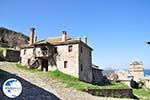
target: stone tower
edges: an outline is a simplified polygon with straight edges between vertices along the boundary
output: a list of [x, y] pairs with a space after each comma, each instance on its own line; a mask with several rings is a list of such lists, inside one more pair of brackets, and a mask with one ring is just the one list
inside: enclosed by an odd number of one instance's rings
[[144, 73], [143, 62], [133, 61], [135, 62], [132, 62], [129, 66], [129, 72], [133, 77], [135, 81], [140, 81], [140, 79], [144, 77]]

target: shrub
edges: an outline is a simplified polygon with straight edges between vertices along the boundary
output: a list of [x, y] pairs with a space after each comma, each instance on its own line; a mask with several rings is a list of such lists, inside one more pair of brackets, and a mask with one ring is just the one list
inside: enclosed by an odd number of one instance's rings
[[135, 81], [132, 79], [131, 78], [130, 85], [131, 87], [137, 89], [139, 88], [139, 84]]

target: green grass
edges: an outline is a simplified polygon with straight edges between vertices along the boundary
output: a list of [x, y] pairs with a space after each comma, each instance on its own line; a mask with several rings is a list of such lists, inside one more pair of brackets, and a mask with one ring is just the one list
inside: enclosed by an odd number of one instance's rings
[[133, 89], [133, 93], [138, 97], [141, 99], [139, 100], [150, 100], [150, 89], [146, 89], [142, 88], [143, 89]]
[[103, 86], [93, 85], [92, 84], [81, 81], [77, 78], [63, 73], [58, 70], [52, 71], [50, 71], [46, 73], [43, 72], [38, 69], [31, 69], [26, 67], [28, 66], [23, 66], [19, 64], [16, 64], [17, 67], [27, 71], [29, 71], [33, 73], [35, 73], [39, 75], [39, 74], [43, 75], [48, 78], [56, 79], [62, 83], [64, 83], [66, 87], [72, 87], [76, 89], [81, 90], [90, 89], [88, 88], [93, 89], [99, 88], [104, 89], [102, 88], [109, 89], [113, 89], [118, 88], [116, 89], [128, 88], [128, 86], [122, 83], [120, 83], [112, 82], [112, 84]]
[[105, 88], [106, 89], [113, 89], [118, 88], [116, 89], [123, 88], [128, 88], [128, 86], [127, 86], [122, 83], [120, 83], [112, 82], [112, 84], [103, 86], [93, 85], [89, 83], [83, 82], [74, 77], [63, 73], [58, 70], [54, 70], [56, 71], [51, 71], [47, 74], [49, 74], [49, 77], [57, 79], [63, 83], [65, 83], [67, 87], [71, 87], [75, 88], [79, 90], [83, 90], [91, 88], [90, 89], [102, 88], [101, 89]]
[[[71, 87], [81, 91], [87, 89], [124, 89], [129, 88], [128, 86], [122, 83], [118, 82], [112, 82], [112, 84], [103, 86], [93, 85], [92, 84], [81, 81], [77, 78], [63, 73], [58, 70], [52, 71], [51, 71], [44, 73], [45, 72], [38, 70], [40, 69], [31, 69], [26, 67], [28, 66], [23, 66], [19, 64], [16, 64], [17, 68], [27, 71], [29, 71], [38, 75], [44, 75], [44, 77], [45, 77], [58, 80], [59, 81], [65, 85], [67, 87]], [[133, 91], [134, 95], [135, 95], [139, 98], [141, 99], [139, 100], [149, 100], [150, 96], [150, 89], [144, 90], [146, 89], [141, 88], [143, 89], [133, 89]]]

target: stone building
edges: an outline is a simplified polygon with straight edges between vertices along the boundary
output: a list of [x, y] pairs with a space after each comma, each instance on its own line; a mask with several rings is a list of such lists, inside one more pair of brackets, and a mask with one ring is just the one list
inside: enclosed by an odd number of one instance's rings
[[4, 49], [3, 55], [4, 53], [5, 60], [11, 62], [18, 62], [19, 60], [20, 55], [20, 51], [13, 49], [6, 49], [5, 51]]
[[21, 52], [20, 57], [21, 57], [21, 61], [20, 61], [22, 65], [30, 66], [31, 68], [34, 67], [41, 67], [41, 70], [47, 70], [45, 71], [54, 70], [58, 69], [64, 73], [71, 75], [78, 78], [83, 81], [89, 82], [93, 82], [93, 78], [94, 76], [92, 70], [93, 69], [92, 64], [92, 53], [93, 49], [87, 44], [87, 37], [84, 37], [84, 43], [80, 38], [78, 39], [74, 39], [67, 36], [67, 32], [65, 31], [63, 31], [61, 36], [59, 37], [50, 38], [43, 40], [37, 42], [36, 39], [35, 34], [35, 30], [36, 29], [32, 28], [30, 30], [30, 37], [29, 44], [21, 48]]
[[102, 84], [106, 83], [101, 80], [103, 80], [103, 76], [102, 71], [104, 71], [97, 66], [93, 64], [92, 66], [93, 80], [93, 84]]
[[120, 71], [115, 72], [118, 74], [118, 80], [128, 85], [129, 87], [130, 85], [130, 83], [131, 79], [132, 79], [137, 82], [142, 81], [140, 80], [144, 78], [144, 70], [143, 63], [141, 62], [135, 61], [131, 63], [130, 62], [129, 69], [128, 70]]
[[131, 75], [132, 77], [133, 75], [133, 79], [138, 82], [139, 80], [140, 82], [140, 79], [144, 77], [144, 73], [143, 62], [139, 62], [136, 61], [132, 62], [129, 66], [129, 72]]
[[20, 57], [20, 51], [10, 48], [6, 48], [8, 49], [1, 50], [0, 53], [0, 60], [5, 61], [14, 62], [18, 62]]

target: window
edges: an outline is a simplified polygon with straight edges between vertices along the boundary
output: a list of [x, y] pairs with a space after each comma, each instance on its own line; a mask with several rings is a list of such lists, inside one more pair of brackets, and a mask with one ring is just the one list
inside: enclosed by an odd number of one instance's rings
[[83, 67], [81, 63], [80, 67], [81, 71], [83, 71]]
[[64, 62], [64, 68], [67, 68], [67, 63], [69, 62], [65, 61]]
[[83, 50], [83, 47], [81, 46], [80, 51], [82, 54]]
[[26, 48], [24, 51], [24, 55], [26, 55]]
[[71, 45], [69, 46], [68, 47], [68, 52], [72, 52], [73, 48], [73, 46]]

